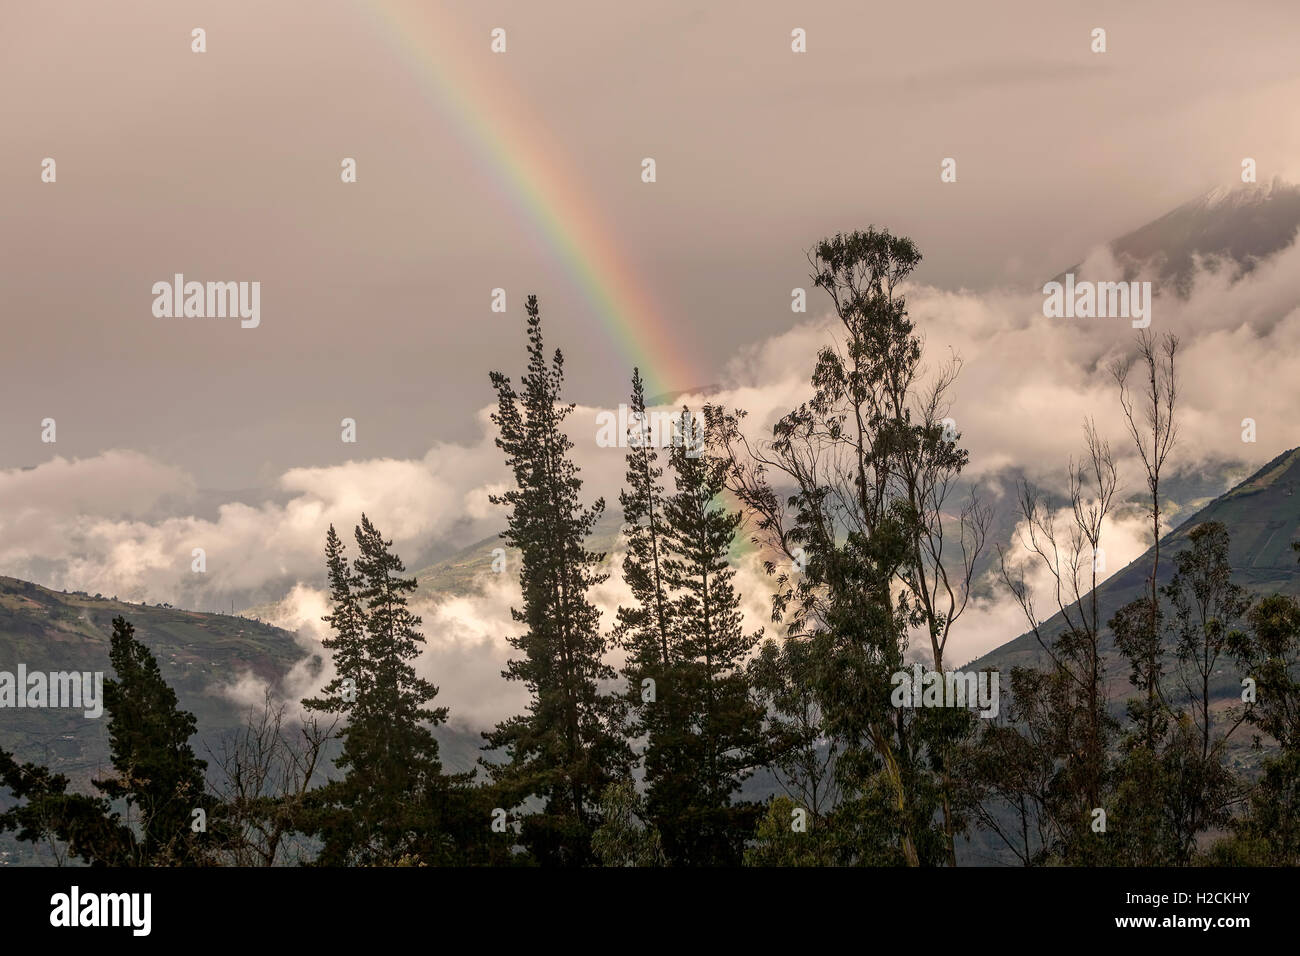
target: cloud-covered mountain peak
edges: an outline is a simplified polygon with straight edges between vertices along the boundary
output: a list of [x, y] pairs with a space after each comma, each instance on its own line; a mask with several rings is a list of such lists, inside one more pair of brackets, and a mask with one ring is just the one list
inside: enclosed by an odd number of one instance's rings
[[1300, 188], [1277, 177], [1267, 183], [1216, 187], [1109, 244], [1116, 259], [1132, 271], [1171, 286], [1183, 297], [1189, 292], [1197, 261], [1230, 265], [1237, 278], [1252, 270], [1259, 262], [1292, 245], [1300, 225]]

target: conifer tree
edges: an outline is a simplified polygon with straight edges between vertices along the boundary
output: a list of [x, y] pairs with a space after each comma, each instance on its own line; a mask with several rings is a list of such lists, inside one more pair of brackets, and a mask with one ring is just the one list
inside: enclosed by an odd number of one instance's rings
[[[626, 732], [630, 739], [644, 741], [643, 761], [648, 785], [668, 788], [664, 780], [693, 780], [687, 753], [691, 699], [677, 683], [683, 667], [672, 622], [672, 601], [664, 583], [665, 541], [665, 495], [658, 452], [648, 426], [643, 383], [637, 368], [633, 371], [626, 477], [627, 486], [621, 493], [627, 551], [623, 564], [623, 576], [636, 602], [632, 606], [618, 608], [615, 640], [627, 653], [624, 673], [628, 688], [628, 720]], [[656, 807], [671, 818], [679, 808], [661, 806], [672, 801], [661, 799]]]
[[702, 445], [691, 438], [693, 419], [689, 410], [682, 409], [669, 457], [677, 490], [665, 503], [664, 581], [671, 600], [669, 645], [675, 654], [668, 669], [669, 682], [654, 709], [671, 716], [661, 740], [651, 739], [647, 759], [648, 807], [664, 839], [666, 853], [677, 865], [740, 865], [744, 844], [757, 820], [757, 807], [732, 804], [732, 797], [759, 758], [763, 713], [750, 688], [744, 665], [762, 633], [745, 633], [729, 557], [742, 516], [721, 504], [727, 463], [707, 455]]
[[503, 799], [516, 808], [532, 795], [543, 800], [543, 811], [523, 817], [520, 837], [539, 863], [582, 866], [592, 861], [591, 836], [600, 821], [599, 802], [607, 785], [627, 774], [631, 753], [619, 732], [622, 699], [602, 691], [601, 684], [612, 680], [616, 673], [603, 659], [610, 642], [601, 630], [599, 611], [588, 598], [589, 589], [606, 579], [598, 570], [603, 555], [588, 551], [585, 542], [605, 506], [602, 498], [589, 508], [580, 505], [581, 478], [569, 455], [572, 445], [562, 426], [574, 406], [562, 403], [563, 357], [558, 349], [548, 363], [544, 349], [536, 296], [527, 298], [528, 366], [518, 393], [507, 375], [494, 371], [490, 377], [498, 397], [498, 411], [492, 416], [500, 431], [497, 442], [514, 474], [515, 488], [490, 500], [509, 509], [504, 541], [521, 552], [520, 582], [524, 606], [511, 614], [526, 630], [509, 641], [521, 655], [512, 659], [502, 676], [525, 684], [530, 696], [527, 712], [504, 721], [485, 736], [488, 750], [504, 749], [506, 762], [487, 765]]
[[326, 536], [326, 557], [332, 613], [322, 618], [331, 627], [332, 635], [322, 640], [322, 646], [333, 654], [336, 675], [323, 690], [323, 696], [302, 702], [307, 709], [347, 715], [356, 699], [356, 693], [345, 693], [350, 679], [352, 690], [359, 690], [363, 682], [368, 682], [373, 674], [365, 665], [364, 615], [355, 592], [359, 585], [348, 564], [344, 544], [331, 523]]
[[326, 617], [335, 634], [323, 644], [333, 652], [337, 674], [322, 697], [303, 701], [308, 709], [343, 715], [347, 722], [340, 734], [343, 749], [335, 764], [347, 774], [315, 793], [312, 803], [316, 810], [314, 828], [325, 840], [319, 863], [391, 864], [403, 858], [417, 857], [426, 862], [447, 862], [447, 840], [431, 807], [447, 786], [431, 728], [446, 721], [448, 709], [428, 707], [439, 689], [416, 674], [412, 663], [425, 639], [418, 630], [422, 620], [407, 609], [407, 595], [416, 588], [416, 579], [403, 577], [404, 565], [365, 514], [355, 532], [359, 553], [349, 569], [341, 541], [331, 525], [325, 546], [334, 612]]
[[164, 682], [153, 654], [134, 637], [134, 628], [119, 615], [113, 622], [110, 658], [116, 677], [104, 682], [104, 707], [113, 715], [109, 723], [110, 754], [116, 775], [93, 783], [111, 799], [122, 799], [137, 814], [140, 836], [136, 849], [137, 856], [152, 863], [194, 864], [203, 854], [191, 828], [194, 809], [212, 809], [203, 789], [206, 762], [197, 758], [187, 741], [198, 731], [194, 714], [179, 709], [175, 692]]
[[644, 395], [644, 385], [638, 369], [634, 369], [632, 387], [626, 476], [627, 486], [619, 495], [623, 510], [627, 553], [623, 563], [623, 577], [637, 602], [631, 607], [619, 607], [616, 641], [628, 651], [627, 675], [630, 682], [629, 690], [634, 699], [639, 699], [642, 678], [662, 680], [661, 670], [670, 663], [669, 634], [669, 602], [663, 579], [664, 494], [657, 452], [648, 425]]
[[[180, 709], [175, 694], [162, 677], [154, 655], [134, 637], [134, 628], [120, 615], [114, 619], [109, 657], [116, 677], [104, 681], [104, 707], [110, 716], [108, 729], [113, 776], [92, 781], [104, 798], [67, 792], [67, 778], [30, 763], [18, 765], [8, 753], [0, 750], [0, 779], [22, 803], [0, 817], [0, 830], [17, 830], [19, 839], [35, 842], [50, 837], [67, 845], [68, 851], [88, 863], [118, 866], [200, 865], [209, 859], [203, 833], [194, 830], [195, 811], [212, 812], [214, 803], [204, 790], [205, 762], [197, 758], [188, 742], [197, 730], [194, 714]], [[113, 808], [112, 800], [125, 804], [125, 817]]]

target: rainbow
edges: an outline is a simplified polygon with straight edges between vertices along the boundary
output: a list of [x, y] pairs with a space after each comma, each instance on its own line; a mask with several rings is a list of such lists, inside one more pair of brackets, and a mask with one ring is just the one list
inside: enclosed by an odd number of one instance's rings
[[[674, 342], [650, 291], [619, 254], [616, 240], [576, 177], [571, 163], [543, 126], [530, 116], [520, 92], [508, 86], [500, 71], [491, 70], [490, 35], [468, 35], [435, 0], [375, 0], [363, 6], [372, 13], [384, 36], [409, 64], [438, 106], [449, 116], [467, 146], [485, 159], [606, 328], [607, 333], [628, 364], [628, 378], [633, 365], [640, 367], [648, 396], [671, 389], [694, 387], [702, 381], [689, 361], [686, 350]], [[640, 176], [638, 156], [628, 174]]]

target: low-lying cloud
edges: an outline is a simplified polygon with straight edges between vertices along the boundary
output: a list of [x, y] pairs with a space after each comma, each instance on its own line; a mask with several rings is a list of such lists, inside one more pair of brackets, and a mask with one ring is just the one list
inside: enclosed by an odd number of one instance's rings
[[[286, 470], [261, 501], [230, 501], [201, 517], [195, 477], [142, 453], [122, 449], [75, 461], [56, 456], [35, 468], [0, 471], [0, 572], [55, 587], [201, 609], [226, 605], [231, 597], [274, 604], [274, 622], [297, 632], [305, 660], [285, 678], [281, 691], [291, 701], [312, 692], [329, 676], [316, 670], [326, 609], [322, 552], [325, 529], [332, 522], [346, 538], [365, 511], [407, 560], [466, 546], [500, 531], [504, 514], [488, 500], [510, 481], [485, 408], [479, 413], [480, 437], [472, 443], [436, 443], [419, 459], [377, 458]], [[1132, 354], [1136, 332], [1124, 319], [1046, 319], [1040, 289], [971, 293], [914, 285], [908, 291], [909, 310], [924, 339], [931, 371], [958, 355], [964, 364], [950, 412], [972, 457], [968, 475], [991, 485], [998, 508], [1011, 506], [1008, 495], [997, 495], [1010, 468], [1050, 488], [1060, 488], [1068, 461], [1082, 450], [1082, 422], [1092, 417], [1119, 458], [1125, 493], [1140, 493], [1143, 484], [1106, 363]], [[1232, 460], [1257, 465], [1300, 442], [1300, 308], [1300, 248], [1293, 245], [1236, 281], [1229, 269], [1200, 269], [1188, 299], [1162, 294], [1155, 299], [1151, 331], [1180, 335], [1179, 441], [1170, 467], [1189, 470]], [[519, 601], [512, 575], [493, 575], [468, 596], [445, 596], [417, 604], [429, 642], [420, 667], [460, 719], [483, 725], [522, 705], [522, 691], [499, 677], [511, 652], [506, 639], [518, 629], [508, 610]], [[837, 330], [833, 316], [821, 315], [735, 355], [710, 401], [750, 411], [747, 427], [754, 438], [769, 434], [771, 424], [806, 397], [816, 353]], [[568, 423], [589, 500], [601, 495], [614, 511], [626, 468], [622, 449], [598, 447], [598, 415], [628, 398], [612, 394], [602, 406], [580, 405]], [[1019, 610], [1003, 596], [974, 602], [953, 632], [950, 659], [970, 659], [1024, 631]], [[749, 627], [767, 626], [771, 583], [753, 555], [738, 571]], [[1120, 515], [1105, 529], [1110, 568], [1115, 571], [1149, 544], [1141, 522]], [[612, 578], [595, 595], [612, 627], [614, 607], [626, 599], [617, 554], [611, 557]], [[246, 676], [224, 690], [237, 701], [257, 702], [263, 688]], [[1093, 276], [1118, 268], [1101, 249], [1080, 268]], [[1242, 419], [1255, 421], [1258, 443], [1242, 443]], [[205, 552], [206, 572], [192, 571], [194, 548]], [[685, 396], [697, 408], [706, 396]]]

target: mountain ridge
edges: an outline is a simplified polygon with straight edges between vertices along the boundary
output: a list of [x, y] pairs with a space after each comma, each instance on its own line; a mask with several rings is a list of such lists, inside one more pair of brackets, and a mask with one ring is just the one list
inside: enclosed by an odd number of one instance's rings
[[[1124, 281], [1147, 278], [1185, 298], [1189, 294], [1199, 262], [1214, 270], [1224, 264], [1232, 266], [1234, 281], [1251, 271], [1256, 265], [1293, 244], [1300, 229], [1300, 187], [1277, 177], [1267, 183], [1244, 183], [1210, 189], [1153, 220], [1105, 244], [1123, 271]], [[1080, 262], [1062, 271], [1055, 279], [1060, 282], [1068, 272], [1079, 276], [1084, 264]]]
[[[1300, 568], [1290, 547], [1300, 531], [1300, 447], [1284, 451], [1162, 535], [1158, 580], [1163, 585], [1173, 576], [1175, 556], [1192, 528], [1211, 520], [1223, 521], [1230, 534], [1229, 558], [1233, 581], [1258, 594], [1277, 592], [1300, 596]], [[1113, 640], [1105, 623], [1117, 609], [1144, 589], [1154, 555], [1154, 547], [1149, 547], [1144, 553], [1097, 585], [1103, 628], [1103, 648], [1114, 657]], [[1032, 631], [1027, 631], [966, 664], [971, 669], [1044, 663], [1045, 657]], [[1059, 610], [1039, 624], [1045, 636], [1061, 632], [1065, 623]]]

